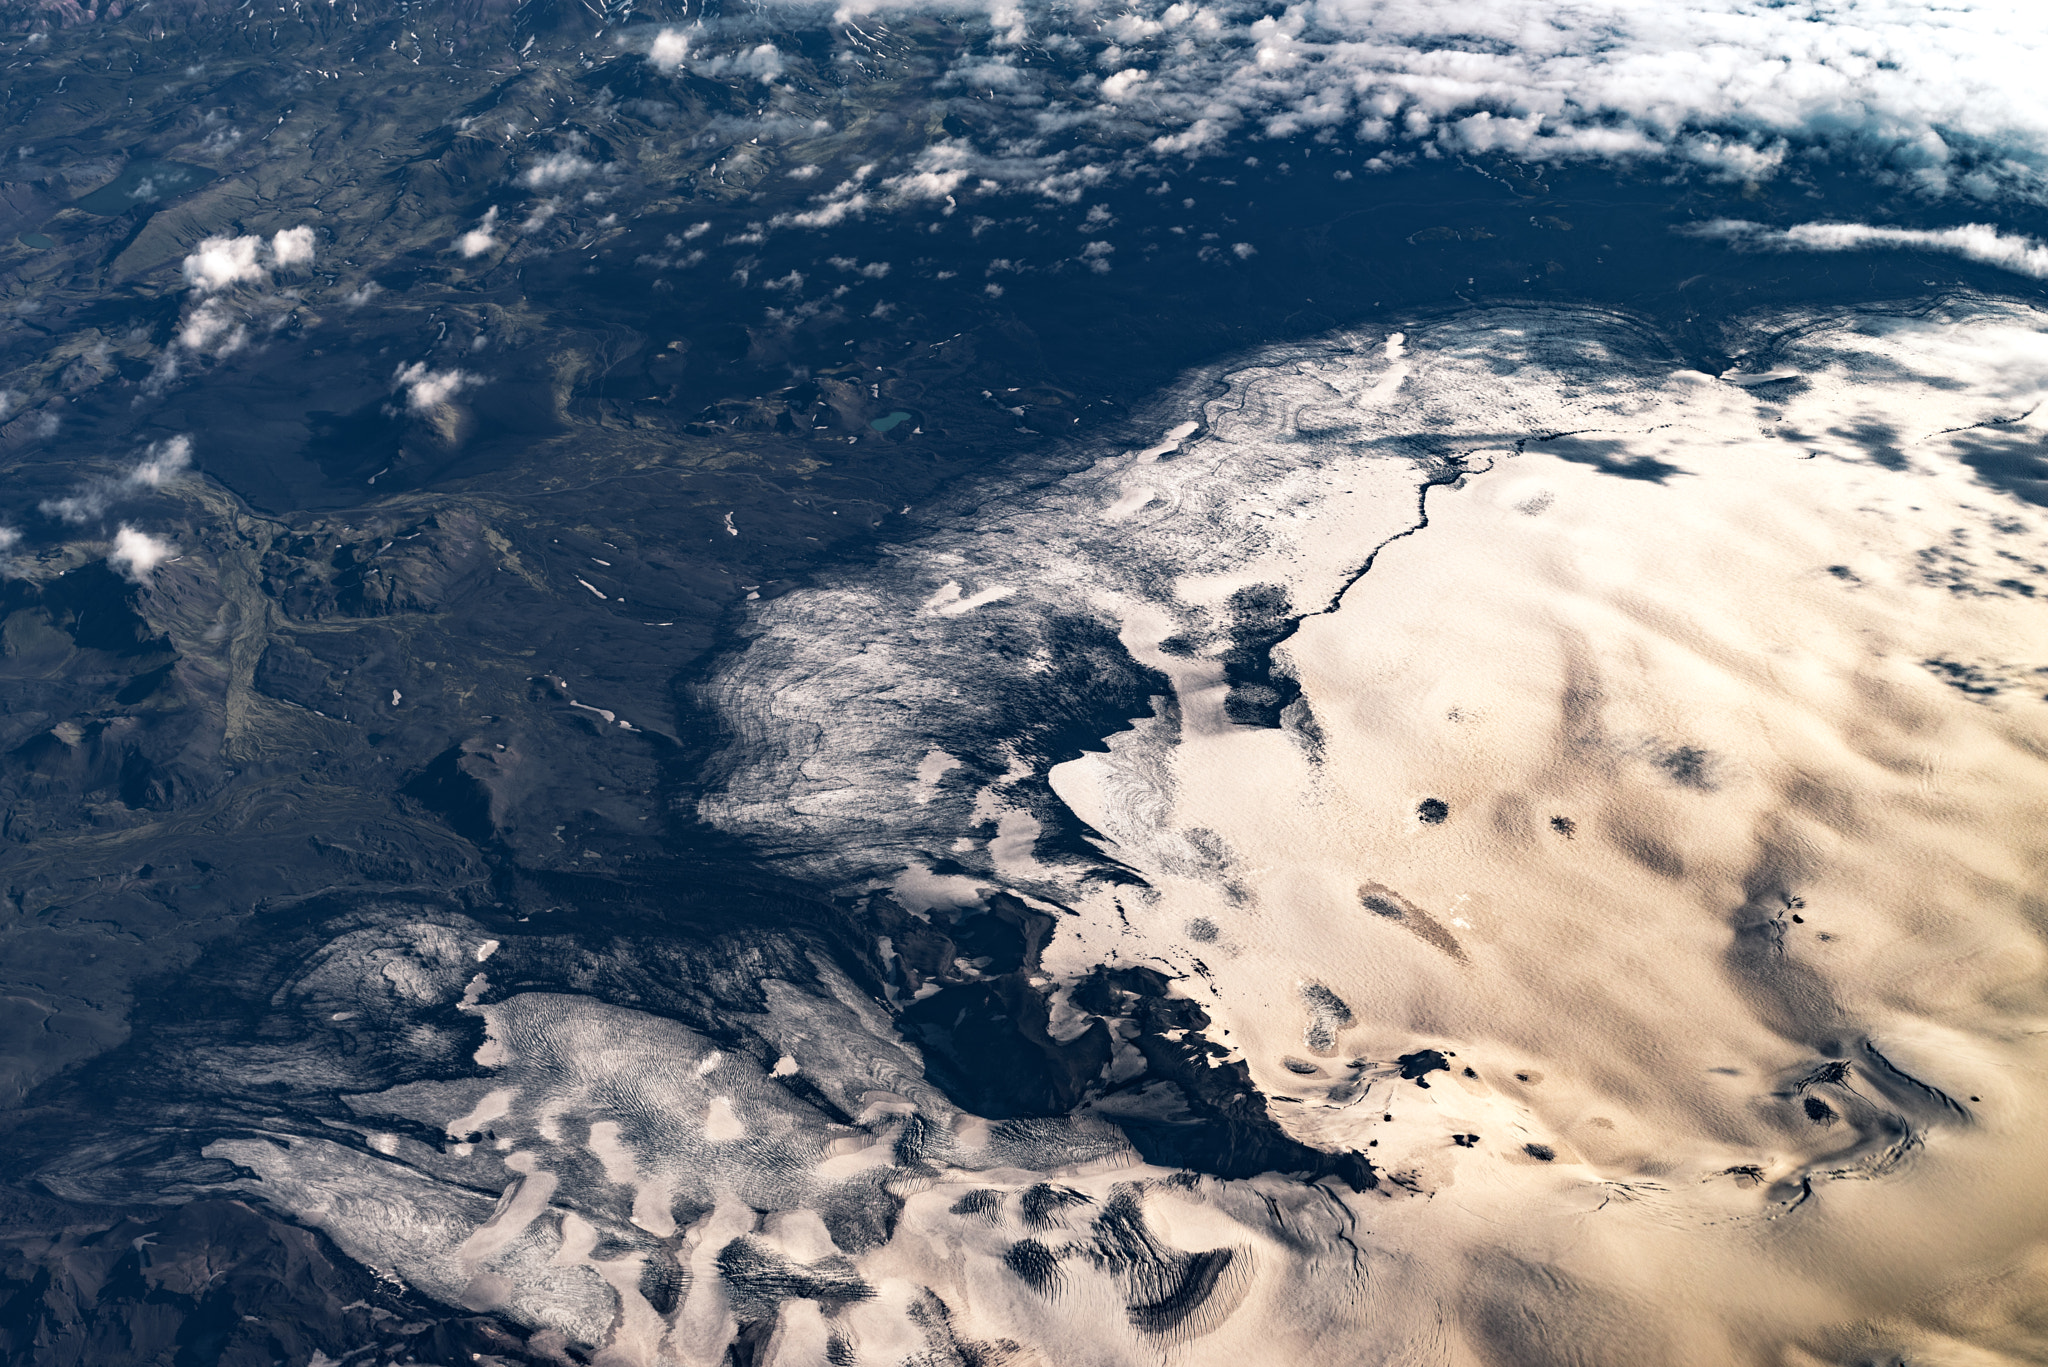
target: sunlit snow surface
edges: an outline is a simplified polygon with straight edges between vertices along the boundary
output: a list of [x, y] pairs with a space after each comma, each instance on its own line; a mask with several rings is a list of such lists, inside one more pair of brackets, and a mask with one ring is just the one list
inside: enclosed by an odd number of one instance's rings
[[[2048, 1281], [2041, 841], [2048, 810], [2048, 559], [2040, 485], [2022, 478], [2048, 384], [2043, 318], [2015, 308], [1958, 305], [1946, 311], [1760, 319], [1729, 375], [1684, 371], [1627, 319], [1588, 311], [1495, 310], [1252, 355], [1159, 398], [1154, 442], [982, 490], [952, 523], [839, 580], [764, 603], [712, 690], [732, 737], [703, 814], [806, 878], [943, 922], [1005, 891], [1057, 918], [1041, 967], [1059, 1035], [1067, 985], [1100, 965], [1150, 966], [1203, 1008], [1283, 1129], [1317, 1149], [1368, 1154], [1380, 1184], [1201, 1177], [1146, 1165], [1103, 1117], [1172, 1112], [1173, 1098], [1121, 1047], [1074, 1119], [992, 1123], [961, 1112], [924, 1081], [921, 1058], [855, 990], [765, 983], [767, 1067], [654, 1015], [569, 994], [492, 995], [479, 946], [442, 947], [428, 986], [488, 1024], [475, 1080], [416, 1083], [353, 1103], [370, 1147], [244, 1138], [214, 1143], [274, 1201], [436, 1298], [494, 1311], [614, 1362], [718, 1362], [747, 1323], [755, 1362], [1275, 1362], [2024, 1361], [2039, 1355]], [[391, 975], [387, 960], [339, 955], [322, 971]], [[459, 1139], [445, 1155], [404, 1129]]]

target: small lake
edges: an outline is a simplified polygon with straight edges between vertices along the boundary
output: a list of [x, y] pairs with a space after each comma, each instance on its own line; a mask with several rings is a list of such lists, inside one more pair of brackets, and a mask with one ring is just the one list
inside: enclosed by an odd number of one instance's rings
[[116, 216], [141, 205], [181, 196], [214, 179], [217, 173], [205, 168], [172, 162], [138, 161], [131, 164], [113, 181], [72, 202], [74, 206], [96, 215]]
[[904, 421], [911, 419], [915, 415], [904, 411], [894, 411], [881, 418], [870, 422], [870, 427], [878, 433], [887, 433]]

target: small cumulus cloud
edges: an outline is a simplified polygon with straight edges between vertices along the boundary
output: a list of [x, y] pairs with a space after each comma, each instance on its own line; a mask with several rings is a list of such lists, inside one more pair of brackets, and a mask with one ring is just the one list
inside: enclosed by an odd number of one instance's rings
[[273, 259], [279, 268], [294, 268], [311, 264], [315, 256], [315, 241], [313, 228], [302, 225], [297, 227], [278, 231], [273, 237], [271, 247]]
[[192, 444], [189, 436], [180, 434], [164, 440], [151, 443], [145, 450], [143, 457], [127, 476], [127, 482], [134, 487], [161, 488], [179, 478], [190, 469], [192, 462]]
[[393, 389], [404, 393], [406, 410], [418, 414], [428, 414], [448, 403], [463, 390], [483, 383], [482, 377], [457, 369], [434, 371], [424, 361], [398, 367], [393, 379]]
[[176, 337], [178, 344], [192, 351], [223, 357], [239, 350], [247, 341], [247, 329], [219, 301], [209, 299], [193, 310], [183, 319]]
[[138, 583], [147, 582], [156, 566], [177, 554], [177, 547], [167, 539], [156, 537], [127, 524], [122, 524], [118, 529], [107, 559], [109, 565], [125, 577]]
[[[701, 263], [707, 256], [701, 248], [686, 252], [679, 252], [673, 256], [663, 253], [644, 253], [635, 258], [635, 264], [651, 267], [658, 271], [672, 269], [687, 269]], [[665, 244], [670, 251], [675, 252], [684, 245], [684, 239], [671, 233], [665, 239]]]
[[183, 274], [190, 288], [203, 292], [224, 290], [238, 284], [260, 281], [267, 277], [266, 269], [258, 260], [258, 253], [263, 245], [262, 239], [254, 236], [228, 237], [203, 238], [195, 251], [184, 258], [182, 265]]
[[872, 200], [864, 193], [857, 193], [843, 199], [831, 199], [816, 210], [777, 214], [770, 221], [770, 225], [776, 227], [790, 226], [816, 228], [836, 226], [848, 218], [861, 215], [870, 207]]
[[68, 496], [39, 503], [40, 513], [77, 526], [98, 519], [118, 502], [148, 490], [161, 490], [179, 481], [192, 467], [192, 443], [188, 436], [178, 435], [146, 445], [137, 463], [122, 477], [101, 476], [79, 484]]
[[598, 173], [601, 169], [597, 164], [573, 152], [559, 151], [543, 157], [519, 176], [519, 182], [527, 187], [538, 189], [560, 186]]
[[159, 397], [179, 378], [181, 371], [178, 348], [174, 345], [164, 348], [141, 385], [142, 395], [152, 398]]
[[310, 264], [316, 254], [313, 229], [303, 225], [277, 232], [268, 242], [256, 235], [214, 236], [202, 239], [182, 263], [182, 273], [189, 287], [200, 293], [214, 293], [244, 284], [259, 284], [267, 280], [269, 267], [264, 258], [277, 267], [289, 268]]
[[856, 274], [866, 279], [883, 279], [890, 273], [892, 266], [890, 262], [878, 261], [861, 264], [856, 257], [846, 256], [833, 256], [826, 259], [828, 263], [839, 270]]
[[1681, 140], [1677, 145], [1678, 156], [1707, 169], [1713, 179], [1736, 183], [1760, 183], [1772, 179], [1781, 168], [1790, 149], [1782, 137], [1761, 146], [1713, 134], [1701, 134]]
[[761, 44], [743, 52], [715, 57], [705, 62], [697, 63], [694, 69], [706, 75], [735, 75], [750, 78], [764, 84], [774, 82], [784, 71], [784, 61], [779, 51], [771, 44]]
[[819, 228], [835, 226], [849, 218], [862, 216], [877, 202], [864, 188], [875, 169], [874, 164], [865, 164], [855, 169], [853, 173], [828, 192], [812, 197], [817, 209], [799, 212], [787, 212], [775, 215], [766, 226], [775, 229], [788, 226]]
[[455, 250], [466, 259], [472, 259], [488, 252], [499, 244], [493, 232], [499, 213], [497, 206], [490, 206], [480, 220], [477, 227], [456, 237]]
[[944, 169], [924, 169], [888, 179], [884, 183], [898, 201], [937, 200], [951, 200], [971, 172], [955, 167]]
[[1103, 79], [1100, 89], [1103, 98], [1113, 103], [1121, 102], [1140, 84], [1149, 78], [1150, 73], [1141, 69], [1127, 68]]
[[667, 72], [673, 72], [682, 66], [687, 58], [689, 49], [689, 36], [672, 28], [662, 28], [653, 40], [648, 53], [648, 61], [658, 69]]
[[203, 155], [215, 157], [223, 156], [234, 149], [243, 140], [241, 131], [230, 127], [214, 128], [200, 142], [200, 150]]

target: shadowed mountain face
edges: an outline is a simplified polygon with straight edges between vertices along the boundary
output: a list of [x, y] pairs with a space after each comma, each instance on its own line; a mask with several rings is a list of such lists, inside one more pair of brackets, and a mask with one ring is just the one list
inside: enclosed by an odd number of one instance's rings
[[[1546, 52], [1398, 16], [1146, 5], [1122, 13], [565, 4], [87, 5], [0, 5], [7, 152], [0, 199], [0, 1340], [23, 1363], [1206, 1361], [1356, 1342], [1365, 1359], [1559, 1361], [1644, 1304], [1607, 1266], [1554, 1264], [1536, 1234], [1489, 1245], [1415, 1215], [1455, 1182], [1479, 1211], [1501, 1181], [1531, 1210], [1640, 1207], [1671, 1229], [1809, 1216], [1838, 1178], [1903, 1185], [1947, 1145], [1993, 1144], [1982, 1042], [1925, 1001], [1886, 1017], [1860, 985], [1912, 979], [1922, 961], [1831, 960], [1870, 943], [1805, 905], [1834, 855], [1907, 807], [1925, 800], [2025, 833], [2037, 809], [1972, 807], [1964, 790], [2028, 745], [2047, 657], [2010, 618], [2048, 590], [2034, 525], [2045, 482], [2031, 320], [2041, 135], [2010, 101], [1934, 151], [1936, 58], [1986, 60], [1961, 27], [1908, 43], [1883, 15], [1857, 31], [1872, 67], [1802, 57], [1892, 122], [1876, 133], [1796, 100], [1771, 118], [1681, 84], [1646, 113], [1623, 67], [1664, 41], [1630, 19]], [[1873, 714], [1854, 784], [1813, 756], [1795, 776], [1618, 699], [1606, 618], [1527, 647], [1566, 760], [1506, 795], [1487, 787], [1527, 738], [1485, 741], [1497, 764], [1406, 769], [1408, 710], [1473, 737], [1524, 702], [1478, 702], [1397, 653], [1404, 603], [1517, 626], [1566, 601], [1656, 616], [1596, 575], [1467, 574], [1537, 526], [1598, 542], [1607, 504], [1682, 541], [1806, 518], [1822, 582], [1902, 673], [1844, 673]], [[1645, 879], [1699, 898], [1686, 952], [1773, 1040], [1694, 1059], [1729, 1095], [1615, 1077], [1678, 1049], [1633, 999], [1563, 998], [1480, 884], [1487, 871], [1634, 925]], [[1898, 1329], [1831, 1285], [1759, 1334], [1833, 1361], [1979, 1334], [1915, 1302]], [[1884, 934], [1983, 967], [1967, 989], [2022, 1015], [2032, 934], [1928, 913]], [[1755, 435], [1829, 475], [1739, 510], [1726, 471]], [[1568, 891], [1487, 862], [1540, 841], [1613, 861]], [[1660, 1042], [1618, 1064], [1552, 1048], [1532, 1021], [1584, 1007], [1590, 1037]], [[1402, 577], [1374, 649], [1330, 643], [1373, 575]], [[1685, 822], [1775, 783], [1737, 856]], [[1957, 859], [1984, 906], [2006, 907], [2001, 846]], [[1364, 1287], [1438, 1316], [1357, 1333]], [[1902, 532], [1823, 532], [1820, 488]], [[1450, 59], [1495, 65], [1465, 94], [1429, 82]], [[1786, 664], [1810, 640], [1704, 644]], [[1563, 587], [1516, 618], [1492, 596], [1537, 581]], [[1772, 56], [1763, 6], [1722, 37]], [[1707, 1206], [1666, 1196], [1712, 1158]], [[1446, 515], [1493, 499], [1506, 533]]]

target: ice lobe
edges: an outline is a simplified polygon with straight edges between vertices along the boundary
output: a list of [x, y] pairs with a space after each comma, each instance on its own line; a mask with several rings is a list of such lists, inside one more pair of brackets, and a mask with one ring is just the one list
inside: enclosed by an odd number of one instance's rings
[[[1266, 354], [1168, 395], [1146, 430], [1200, 417], [1175, 452], [1101, 450], [1068, 475], [993, 489], [879, 570], [768, 604], [714, 694], [743, 742], [705, 815], [828, 884], [875, 890], [912, 865], [1067, 907], [1042, 962], [1055, 983], [1114, 965], [1155, 965], [1209, 1013], [1273, 1119], [1312, 1147], [1372, 1152], [1391, 1190], [1456, 1197], [1375, 1206], [1372, 1246], [1430, 1290], [1411, 1304], [1373, 1303], [1360, 1355], [1383, 1361], [1434, 1323], [1481, 1361], [1711, 1362], [1988, 1354], [2023, 1361], [2048, 1349], [2018, 1305], [2048, 1297], [2048, 1192], [2035, 1157], [2048, 1099], [2019, 1081], [2048, 1065], [2038, 831], [2048, 828], [2048, 625], [2037, 411], [2048, 391], [2042, 316], [1981, 303], [1944, 311], [1754, 319], [1727, 382], [1689, 368], [1625, 320], [1583, 311], [1507, 310]], [[1062, 757], [1037, 730], [1081, 623], [1115, 690], [1091, 700], [1103, 740]], [[995, 859], [1004, 814], [1025, 809], [1044, 831], [1033, 863]], [[916, 611], [949, 583], [1016, 590], [959, 618]], [[1023, 1241], [1004, 1256], [1033, 1285], [1060, 1288], [1071, 1264]], [[935, 749], [960, 764], [932, 786], [916, 770]], [[1143, 1071], [1100, 1104], [1142, 1109]]]
[[[754, 643], [715, 684], [710, 698], [739, 728], [727, 778], [701, 805], [707, 819], [787, 852], [810, 875], [835, 883], [944, 860], [984, 877], [995, 872], [988, 843], [1004, 810], [1027, 808], [1049, 833], [1038, 855], [1050, 867], [1099, 854], [1043, 789], [1048, 769], [1136, 718], [1141, 729], [1230, 727], [1248, 721], [1313, 733], [1288, 676], [1269, 656], [1302, 613], [1324, 610], [1384, 543], [1417, 525], [1421, 487], [1460, 478], [1531, 433], [1585, 425], [1660, 375], [1599, 342], [1532, 333], [1509, 339], [1478, 333], [1428, 344], [1489, 354], [1484, 364], [1546, 365], [1584, 375], [1586, 387], [1572, 402], [1544, 390], [1512, 391], [1473, 355], [1442, 358], [1439, 383], [1412, 393], [1401, 388], [1417, 358], [1396, 339], [1364, 336], [1262, 356], [1254, 363], [1194, 376], [1159, 404], [1163, 436], [1134, 447], [1101, 449], [1027, 500], [1001, 484], [981, 489], [888, 577], [868, 576], [767, 603], [754, 620]], [[938, 748], [967, 770], [926, 798], [918, 758]], [[1464, 424], [1475, 401], [1494, 428]], [[1154, 699], [1169, 697], [1177, 706], [1155, 719]], [[911, 733], [925, 741], [914, 753], [900, 748]], [[1045, 482], [1030, 471], [1015, 487]]]
[[[1029, 1361], [1034, 1350], [1107, 1363], [1152, 1363], [1162, 1351], [1220, 1337], [1241, 1354], [1269, 1333], [1252, 1303], [1279, 1294], [1318, 1249], [1334, 1246], [1347, 1220], [1320, 1192], [1283, 1183], [1203, 1184], [1139, 1163], [1115, 1129], [1089, 1118], [988, 1122], [955, 1109], [923, 1080], [921, 1062], [849, 983], [822, 969], [825, 991], [772, 979], [761, 985], [768, 1014], [746, 1021], [774, 1049], [805, 1049], [803, 1068], [723, 1047], [677, 1021], [581, 995], [530, 991], [498, 1000], [475, 974], [455, 1008], [484, 1021], [478, 1078], [431, 1078], [345, 1099], [359, 1125], [332, 1123], [321, 1133], [242, 1134], [209, 1144], [206, 1157], [236, 1165], [245, 1189], [328, 1233], [347, 1254], [443, 1303], [495, 1315], [530, 1332], [536, 1352], [650, 1367], [710, 1367], [768, 1341], [770, 1362]], [[317, 957], [292, 995], [447, 1004], [475, 941], [456, 929], [418, 922], [391, 934], [346, 935]], [[1311, 1300], [1330, 1315], [1357, 1287], [1351, 1276], [1320, 1281]]]

